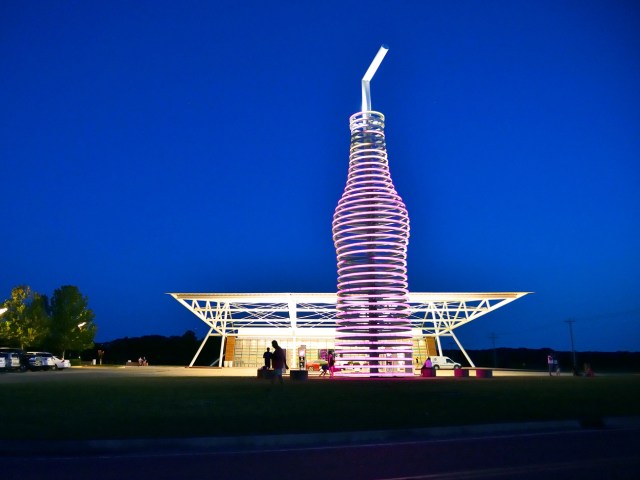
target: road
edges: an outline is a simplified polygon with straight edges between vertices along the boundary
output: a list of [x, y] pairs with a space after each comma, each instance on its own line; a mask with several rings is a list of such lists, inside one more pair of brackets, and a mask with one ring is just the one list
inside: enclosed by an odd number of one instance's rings
[[111, 480], [116, 479], [153, 480], [194, 478], [282, 480], [287, 479], [321, 480], [478, 479], [503, 479], [578, 478], [582, 480], [599, 479], [637, 479], [640, 468], [639, 427], [612, 429], [583, 429], [557, 432], [492, 435], [461, 438], [396, 443], [284, 449], [224, 451], [174, 451], [79, 455], [47, 456], [7, 456], [0, 458], [3, 478], [38, 479], [72, 479]]

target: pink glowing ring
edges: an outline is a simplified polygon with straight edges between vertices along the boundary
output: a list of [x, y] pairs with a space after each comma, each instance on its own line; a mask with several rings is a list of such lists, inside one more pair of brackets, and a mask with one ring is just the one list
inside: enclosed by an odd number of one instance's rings
[[333, 238], [337, 254], [338, 282], [336, 357], [339, 376], [370, 377], [413, 376], [411, 328], [409, 320], [408, 287], [406, 262], [409, 233], [409, 217], [404, 203], [394, 188], [389, 171], [384, 132], [384, 114], [372, 111], [362, 111], [350, 117], [351, 140], [349, 169], [346, 187], [333, 217]]

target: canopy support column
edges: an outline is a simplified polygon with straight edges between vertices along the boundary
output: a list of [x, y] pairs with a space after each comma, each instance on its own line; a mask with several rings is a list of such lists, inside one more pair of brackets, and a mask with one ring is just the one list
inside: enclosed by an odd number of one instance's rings
[[223, 353], [225, 345], [226, 339], [226, 334], [223, 334], [221, 340], [219, 355], [219, 359], [218, 364], [219, 362], [219, 367], [223, 367], [224, 369], [225, 365], [223, 363]]
[[193, 366], [197, 358], [201, 352], [205, 344], [211, 335], [211, 334], [214, 330], [214, 327], [211, 327], [200, 346], [192, 360], [190, 364], [189, 363], [189, 367]]
[[475, 368], [475, 365], [457, 338], [453, 332], [454, 331], [450, 331], [450, 333], [456, 343], [460, 349], [467, 360], [469, 362], [470, 366]]

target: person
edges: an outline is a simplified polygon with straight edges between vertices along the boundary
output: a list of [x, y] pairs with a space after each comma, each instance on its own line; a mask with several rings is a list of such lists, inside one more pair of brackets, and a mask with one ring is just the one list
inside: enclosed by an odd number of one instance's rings
[[143, 357], [141, 357], [143, 356], [139, 357], [138, 362], [138, 366], [143, 366]]
[[330, 351], [332, 352], [329, 352], [328, 361], [328, 366], [330, 373], [330, 377], [333, 378], [335, 370], [335, 361], [334, 352]]
[[271, 356], [271, 362], [274, 370], [274, 374], [271, 379], [272, 385], [275, 381], [276, 377], [278, 378], [281, 385], [283, 385], [283, 371], [289, 368], [286, 362], [286, 355], [284, 351], [278, 344], [276, 340], [272, 340], [272, 346], [274, 350]]
[[326, 376], [329, 370], [329, 367], [327, 363], [321, 365], [321, 372], [319, 376]]
[[560, 375], [560, 368], [558, 360], [555, 357], [553, 361], [554, 367], [554, 371], [557, 377], [558, 376]]
[[554, 359], [552, 355], [550, 353], [547, 357], [548, 368], [549, 376], [552, 376], [554, 364]]
[[[427, 358], [421, 368], [421, 376], [433, 376], [433, 363], [429, 356]], [[426, 374], [425, 372], [429, 372], [431, 375]]]
[[264, 367], [262, 368], [268, 370], [271, 368], [272, 354], [269, 347], [267, 347], [266, 350], [263, 355], [264, 363]]

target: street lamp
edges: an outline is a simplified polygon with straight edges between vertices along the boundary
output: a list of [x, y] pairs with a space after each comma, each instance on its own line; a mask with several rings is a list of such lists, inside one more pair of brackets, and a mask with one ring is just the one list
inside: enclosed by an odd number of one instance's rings
[[[88, 323], [86, 322], [82, 322], [77, 325], [77, 326], [80, 331], [81, 331], [83, 327]], [[78, 360], [81, 365], [81, 352], [79, 352]]]

